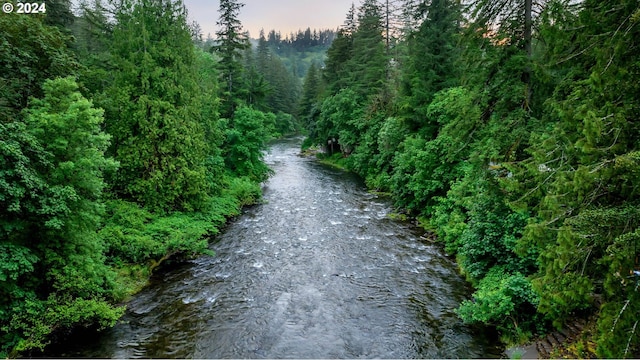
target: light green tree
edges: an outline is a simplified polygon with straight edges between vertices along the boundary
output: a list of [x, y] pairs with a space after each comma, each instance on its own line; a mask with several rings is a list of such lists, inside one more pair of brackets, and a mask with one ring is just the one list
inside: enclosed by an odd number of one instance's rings
[[104, 243], [96, 233], [103, 211], [102, 197], [104, 186], [103, 171], [113, 171], [118, 163], [104, 156], [110, 137], [102, 131], [103, 110], [93, 108], [91, 102], [81, 96], [75, 81], [70, 77], [44, 82], [44, 99], [32, 99], [25, 122], [2, 127], [0, 147], [3, 153], [2, 172], [2, 233], [0, 237], [3, 259], [0, 274], [4, 284], [0, 288], [0, 336], [3, 340], [2, 352], [14, 356], [20, 351], [44, 347], [50, 334], [57, 329], [97, 324], [101, 327], [112, 325], [123, 312], [106, 301], [112, 298], [114, 274], [105, 264]]

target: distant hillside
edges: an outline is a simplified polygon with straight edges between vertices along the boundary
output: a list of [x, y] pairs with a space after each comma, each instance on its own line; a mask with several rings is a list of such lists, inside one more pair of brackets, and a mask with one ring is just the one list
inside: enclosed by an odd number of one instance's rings
[[[291, 33], [283, 38], [282, 34], [271, 29], [267, 34], [261, 33], [260, 36], [265, 37], [269, 49], [275, 54], [279, 56], [288, 70], [292, 72], [295, 76], [301, 79], [303, 79], [312, 63], [319, 67], [323, 66], [327, 51], [336, 36], [336, 31], [328, 29], [319, 30], [307, 28], [306, 30], [299, 30], [296, 34]], [[256, 46], [260, 39], [251, 39], [252, 43]]]

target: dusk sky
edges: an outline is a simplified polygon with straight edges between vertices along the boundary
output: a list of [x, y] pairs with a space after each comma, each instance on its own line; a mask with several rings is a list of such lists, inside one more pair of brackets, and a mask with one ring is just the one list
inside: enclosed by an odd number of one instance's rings
[[[308, 26], [312, 29], [335, 29], [343, 23], [352, 2], [358, 5], [361, 1], [355, 0], [242, 0], [245, 6], [241, 8], [239, 17], [245, 30], [250, 32], [251, 37], [257, 38], [262, 27], [267, 33], [271, 28], [281, 32], [283, 37], [300, 29], [305, 30]], [[183, 0], [189, 12], [189, 20], [199, 22], [205, 38], [209, 32], [214, 39], [217, 28], [216, 23], [218, 16], [219, 0]]]

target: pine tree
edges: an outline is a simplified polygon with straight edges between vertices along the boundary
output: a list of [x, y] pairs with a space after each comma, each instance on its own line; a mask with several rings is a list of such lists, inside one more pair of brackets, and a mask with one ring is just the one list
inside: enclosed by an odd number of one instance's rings
[[357, 94], [366, 98], [371, 95], [379, 93], [386, 84], [386, 74], [388, 62], [385, 50], [383, 34], [384, 26], [382, 15], [382, 9], [376, 0], [365, 0], [358, 9], [358, 25], [353, 37], [353, 42], [352, 55], [347, 66], [348, 76], [350, 82], [349, 86], [355, 90]]
[[427, 108], [438, 91], [457, 85], [457, 77], [455, 65], [459, 55], [456, 44], [459, 32], [460, 10], [456, 4], [450, 0], [433, 0], [428, 5], [422, 4], [416, 17], [424, 19], [416, 32], [412, 33], [408, 40], [408, 58], [404, 73], [403, 90], [405, 98], [408, 102], [404, 107], [408, 113], [409, 121], [415, 130], [420, 127], [430, 126], [426, 133], [435, 134], [437, 124], [429, 123], [427, 115]]
[[315, 63], [312, 63], [305, 77], [302, 90], [302, 96], [301, 96], [297, 111], [298, 116], [305, 122], [305, 126], [310, 127], [311, 125], [309, 118], [312, 108], [318, 104], [321, 87], [320, 80], [317, 68]]
[[222, 85], [222, 97], [221, 116], [227, 118], [232, 118], [234, 112], [237, 107], [239, 102], [243, 97], [240, 95], [244, 89], [242, 83], [242, 57], [243, 51], [250, 47], [247, 36], [242, 30], [242, 25], [238, 17], [240, 9], [245, 5], [236, 0], [220, 0], [219, 11], [220, 17], [216, 24], [221, 28], [216, 32], [218, 44], [214, 46], [212, 50], [220, 56], [220, 83]]

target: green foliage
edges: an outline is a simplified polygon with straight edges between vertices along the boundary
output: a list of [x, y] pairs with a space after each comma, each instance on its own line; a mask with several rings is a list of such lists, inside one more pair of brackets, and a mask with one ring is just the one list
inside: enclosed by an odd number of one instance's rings
[[498, 265], [504, 266], [505, 270], [512, 272], [520, 272], [527, 275], [535, 268], [536, 253], [530, 251], [522, 257], [516, 253], [517, 242], [528, 219], [528, 214], [515, 212], [507, 207], [499, 193], [496, 184], [488, 180], [477, 182], [472, 190], [476, 192], [470, 200], [467, 209], [467, 225], [461, 235], [458, 251], [461, 266], [471, 279], [475, 280], [482, 279], [490, 269]]
[[181, 254], [189, 257], [195, 254], [206, 253], [207, 243], [205, 235], [217, 233], [216, 225], [204, 219], [199, 221], [196, 214], [174, 213], [168, 216], [155, 216], [134, 204], [121, 201], [108, 202], [108, 211], [104, 228], [100, 231], [100, 235], [108, 241], [110, 261], [130, 263], [142, 263], [150, 261], [156, 261], [168, 255]]
[[235, 177], [229, 180], [229, 184], [226, 193], [232, 200], [234, 205], [231, 209], [226, 211], [225, 214], [235, 215], [239, 215], [239, 210], [241, 206], [254, 204], [261, 199], [262, 194], [260, 186], [254, 181], [245, 177], [241, 177], [239, 178]]
[[249, 177], [252, 181], [261, 182], [267, 179], [271, 171], [262, 160], [268, 137], [275, 132], [275, 124], [276, 116], [270, 113], [266, 113], [247, 107], [242, 107], [237, 110], [231, 123], [229, 123], [225, 132], [225, 140], [223, 145], [225, 161], [227, 168], [231, 170], [236, 176], [241, 177], [245, 176]]
[[[238, 215], [242, 206], [258, 202], [262, 193], [259, 184], [271, 172], [261, 160], [267, 139], [296, 130], [296, 121], [286, 113], [271, 114], [244, 108], [235, 118], [219, 121], [218, 58], [194, 48], [181, 1], [130, 0], [106, 10], [98, 1], [91, 7], [84, 6], [78, 22], [68, 21], [68, 3], [64, 1], [49, 9], [46, 21], [58, 27], [43, 26], [42, 17], [6, 14], [0, 18], [0, 62], [7, 71], [0, 76], [0, 222], [0, 357], [15, 357], [46, 346], [75, 327], [103, 329], [114, 325], [125, 309], [116, 305], [143, 286], [154, 268], [169, 258], [178, 259], [209, 253], [207, 240], [216, 235], [228, 217]], [[55, 78], [78, 73], [81, 84], [80, 89], [73, 78]], [[80, 94], [80, 90], [92, 98], [93, 102]], [[114, 18], [104, 15], [113, 9]], [[63, 33], [74, 33], [75, 40]]]
[[638, 216], [634, 205], [638, 200], [638, 182], [633, 175], [638, 171], [637, 150], [638, 129], [634, 121], [638, 111], [636, 97], [640, 90], [636, 82], [624, 80], [635, 77], [639, 69], [636, 61], [630, 60], [636, 53], [637, 23], [628, 21], [636, 9], [629, 1], [618, 4], [587, 2], [574, 21], [582, 30], [573, 32], [574, 44], [553, 49], [563, 58], [574, 57], [575, 61], [556, 72], [565, 75], [558, 84], [552, 98], [548, 100], [543, 125], [534, 136], [537, 141], [529, 149], [535, 162], [529, 168], [530, 177], [537, 181], [534, 194], [539, 197], [536, 221], [528, 224], [522, 245], [540, 247], [540, 272], [532, 282], [541, 295], [540, 311], [550, 315], [557, 325], [570, 316], [593, 308], [597, 298], [602, 304], [598, 318], [597, 351], [600, 356], [624, 357], [638, 344], [637, 333], [633, 332], [634, 323], [626, 309], [637, 309], [637, 293], [629, 278], [631, 270], [637, 267], [637, 240]]
[[391, 178], [391, 190], [396, 200], [396, 205], [406, 208], [416, 214], [431, 216], [438, 197], [445, 196], [452, 183], [461, 176], [461, 170], [462, 162], [468, 159], [471, 151], [475, 133], [480, 126], [478, 119], [480, 112], [477, 106], [473, 102], [473, 94], [464, 88], [456, 87], [439, 92], [429, 107], [427, 113], [433, 123], [438, 125], [440, 129], [437, 138], [430, 140], [432, 129], [428, 126], [423, 127], [419, 134], [411, 135], [401, 143], [395, 156], [391, 162], [393, 166], [393, 174]]
[[286, 113], [279, 111], [281, 112], [276, 113], [275, 124], [275, 131], [272, 135], [272, 137], [279, 137], [285, 135], [289, 135], [294, 134], [300, 131], [299, 125], [295, 118], [290, 114]]
[[311, 128], [312, 124], [311, 113], [313, 108], [317, 105], [320, 100], [321, 80], [316, 66], [314, 62], [309, 69], [305, 77], [302, 89], [302, 94], [298, 106], [297, 113], [303, 120], [304, 125], [308, 128]]
[[464, 300], [457, 312], [463, 320], [469, 323], [477, 322], [496, 325], [500, 330], [510, 333], [516, 333], [523, 326], [522, 322], [529, 322], [537, 304], [538, 299], [527, 278], [518, 272], [512, 273], [499, 266], [492, 268], [478, 285], [472, 301]]
[[15, 356], [23, 351], [34, 349], [42, 350], [49, 343], [44, 339], [59, 328], [69, 328], [79, 326], [90, 328], [103, 329], [113, 326], [124, 313], [125, 307], [115, 308], [111, 305], [103, 301], [92, 299], [77, 299], [61, 298], [53, 295], [43, 301], [28, 299], [18, 308], [14, 308], [16, 314], [8, 327], [1, 329], [21, 333], [24, 337], [19, 339], [9, 353], [4, 353], [10, 356]]
[[101, 198], [104, 185], [101, 172], [117, 165], [113, 160], [105, 157], [104, 153], [109, 143], [109, 136], [101, 131], [102, 111], [94, 108], [90, 102], [79, 94], [76, 83], [71, 77], [44, 82], [44, 99], [32, 99], [30, 107], [25, 111], [25, 124], [15, 123], [2, 128], [17, 132], [3, 135], [1, 148], [14, 163], [3, 162], [2, 176], [3, 192], [0, 199], [8, 205], [3, 216], [3, 230], [0, 245], [8, 256], [3, 263], [2, 276], [7, 280], [0, 289], [2, 293], [0, 305], [0, 337], [4, 339], [2, 350], [5, 354], [44, 346], [50, 333], [57, 329], [84, 325], [88, 318], [100, 322], [110, 322], [122, 311], [105, 302], [110, 296], [115, 276], [104, 262], [104, 245], [96, 232], [103, 209]]
[[113, 188], [120, 194], [158, 211], [195, 210], [202, 207], [208, 190], [205, 162], [207, 153], [201, 117], [199, 97], [191, 95], [199, 90], [194, 71], [195, 62], [194, 49], [181, 2], [160, 3], [148, 0], [136, 2], [125, 2], [118, 14], [118, 23], [114, 30], [112, 49], [113, 58], [116, 66], [115, 81], [108, 91], [111, 98], [107, 104], [108, 116], [107, 130], [113, 135], [113, 150], [122, 167], [113, 180]]
[[457, 70], [454, 65], [458, 58], [459, 52], [456, 42], [456, 38], [459, 34], [459, 25], [460, 9], [450, 0], [434, 0], [427, 5], [423, 4], [421, 11], [426, 17], [416, 31], [410, 34], [407, 40], [408, 46], [408, 57], [406, 66], [404, 70], [402, 87], [403, 93], [403, 111], [414, 129], [425, 126], [433, 120], [427, 114], [427, 108], [438, 91], [455, 86], [457, 81]]
[[[295, 113], [299, 95], [299, 80], [294, 73], [286, 68], [282, 59], [274, 54], [267, 46], [267, 42], [262, 33], [255, 54], [255, 69], [258, 75], [264, 80], [265, 92], [264, 106], [258, 108], [275, 113], [281, 112], [291, 114]], [[248, 102], [249, 106], [253, 103]]]
[[345, 89], [330, 97], [324, 100], [321, 106], [321, 113], [316, 125], [316, 139], [317, 143], [325, 145], [328, 140], [332, 139], [333, 145], [337, 140], [343, 152], [351, 152], [358, 141], [358, 132], [362, 126], [360, 119], [362, 112], [360, 101], [355, 92], [349, 89]]
[[216, 61], [212, 55], [202, 50], [197, 49], [195, 54], [197, 59], [195, 63], [197, 75], [197, 81], [199, 89], [200, 124], [204, 132], [205, 150], [205, 156], [204, 163], [209, 194], [213, 195], [217, 195], [224, 186], [222, 182], [223, 176], [226, 171], [221, 149], [224, 138], [223, 125], [219, 120], [219, 115], [218, 110], [220, 101], [217, 95], [218, 89], [218, 82], [217, 84], [218, 73], [216, 69], [217, 65]]
[[346, 87], [349, 78], [348, 75], [347, 65], [352, 55], [352, 34], [349, 33], [342, 29], [337, 32], [336, 38], [327, 52], [327, 58], [325, 62], [325, 69], [322, 73], [323, 78], [327, 86], [328, 95], [333, 95], [342, 89]]
[[46, 79], [73, 74], [78, 68], [78, 64], [66, 46], [69, 38], [61, 33], [59, 29], [43, 24], [41, 17], [37, 15], [31, 16], [22, 16], [21, 14], [11, 13], [0, 16], [0, 68], [4, 69], [0, 77], [0, 122], [5, 123], [19, 119], [21, 110], [26, 108], [30, 97], [39, 97], [43, 96], [42, 84]]
[[241, 62], [243, 51], [251, 47], [242, 29], [242, 25], [239, 19], [239, 13], [244, 4], [236, 0], [222, 0], [219, 4], [219, 19], [217, 23], [221, 28], [216, 33], [219, 42], [211, 50], [219, 55], [221, 60], [219, 63], [222, 105], [221, 106], [221, 115], [225, 118], [231, 118], [243, 98], [242, 93], [245, 89], [242, 84], [243, 67]]
[[383, 31], [382, 10], [377, 1], [373, 0], [364, 0], [358, 10], [358, 25], [352, 39], [351, 57], [346, 65], [350, 88], [363, 98], [377, 94], [385, 87], [385, 83], [388, 59], [386, 55], [383, 36], [382, 35]]

